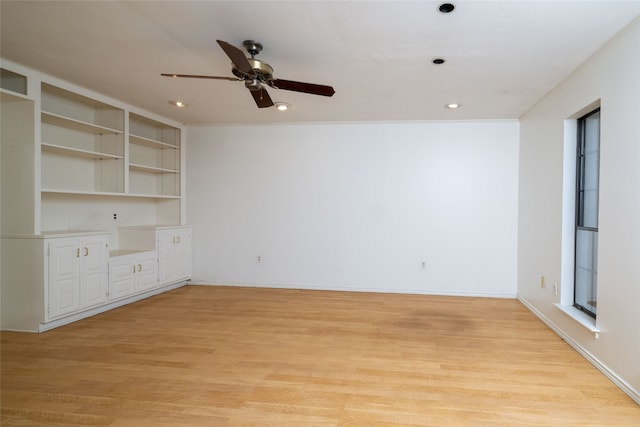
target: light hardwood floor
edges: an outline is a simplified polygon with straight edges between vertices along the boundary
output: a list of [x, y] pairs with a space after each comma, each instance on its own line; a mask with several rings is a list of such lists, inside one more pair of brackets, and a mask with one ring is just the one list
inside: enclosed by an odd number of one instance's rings
[[218, 287], [188, 286], [41, 334], [2, 332], [1, 425], [6, 426], [60, 426], [64, 425], [127, 426], [294, 426], [299, 427], [362, 426], [640, 426], [640, 407], [515, 300], [503, 299]]

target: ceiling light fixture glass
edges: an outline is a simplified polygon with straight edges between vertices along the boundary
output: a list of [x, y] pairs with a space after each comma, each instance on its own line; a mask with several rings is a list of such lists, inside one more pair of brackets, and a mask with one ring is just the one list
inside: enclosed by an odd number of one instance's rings
[[455, 103], [452, 103], [445, 105], [446, 108], [451, 109], [456, 109], [460, 107], [460, 104]]
[[278, 111], [287, 111], [290, 107], [291, 106], [287, 103], [283, 102], [277, 102], [274, 104]]
[[169, 101], [170, 104], [175, 106], [179, 108], [184, 108], [188, 105], [181, 101]]

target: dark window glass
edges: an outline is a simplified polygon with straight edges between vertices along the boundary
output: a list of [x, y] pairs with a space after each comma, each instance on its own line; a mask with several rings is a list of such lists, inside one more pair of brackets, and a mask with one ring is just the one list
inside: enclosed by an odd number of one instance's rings
[[597, 269], [598, 225], [599, 177], [600, 151], [600, 110], [598, 109], [578, 119], [577, 159], [576, 176], [576, 212], [575, 245], [574, 305], [595, 318], [597, 311]]

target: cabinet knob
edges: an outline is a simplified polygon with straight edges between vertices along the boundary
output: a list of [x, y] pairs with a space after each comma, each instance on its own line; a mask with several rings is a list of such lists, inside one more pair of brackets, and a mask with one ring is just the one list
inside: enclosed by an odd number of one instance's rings
[[84, 255], [85, 257], [89, 255], [89, 251], [88, 247], [84, 247]]

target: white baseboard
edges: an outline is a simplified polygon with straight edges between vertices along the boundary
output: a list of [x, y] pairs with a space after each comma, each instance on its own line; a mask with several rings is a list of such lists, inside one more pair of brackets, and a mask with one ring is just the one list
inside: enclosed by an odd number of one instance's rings
[[470, 292], [461, 292], [441, 290], [426, 289], [428, 290], [416, 289], [384, 288], [374, 288], [351, 286], [311, 285], [313, 284], [272, 284], [240, 283], [228, 282], [224, 283], [218, 282], [211, 282], [203, 280], [191, 279], [189, 285], [240, 287], [270, 288], [283, 289], [314, 290], [356, 292], [385, 293], [412, 294], [446, 296], [482, 297], [515, 299], [517, 294], [507, 293], [492, 293]]
[[182, 281], [150, 290], [146, 292], [139, 294], [84, 311], [49, 322], [40, 324], [37, 332], [44, 332], [73, 322], [99, 314], [113, 309], [122, 306], [162, 293], [181, 287], [187, 284], [187, 281]]
[[634, 388], [621, 378], [613, 371], [587, 350], [575, 341], [553, 322], [541, 312], [532, 304], [523, 297], [519, 296], [516, 298], [535, 315], [566, 342], [600, 371], [617, 386], [628, 395], [640, 406], [640, 392]]

